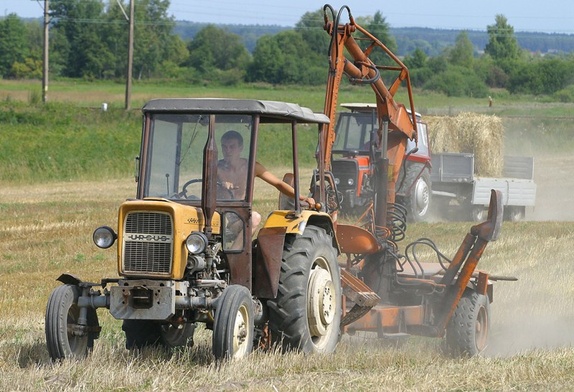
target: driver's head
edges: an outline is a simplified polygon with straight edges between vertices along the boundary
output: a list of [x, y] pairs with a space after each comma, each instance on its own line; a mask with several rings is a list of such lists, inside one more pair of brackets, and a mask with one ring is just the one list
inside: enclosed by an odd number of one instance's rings
[[222, 135], [221, 140], [222, 152], [225, 160], [234, 157], [239, 157], [243, 149], [243, 139], [240, 133], [233, 130], [229, 130]]

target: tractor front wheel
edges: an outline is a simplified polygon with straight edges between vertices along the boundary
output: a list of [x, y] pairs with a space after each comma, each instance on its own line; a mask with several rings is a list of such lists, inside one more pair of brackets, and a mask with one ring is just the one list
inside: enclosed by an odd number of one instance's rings
[[475, 356], [480, 354], [487, 347], [490, 325], [489, 304], [489, 300], [487, 296], [479, 294], [473, 291], [467, 290], [461, 298], [447, 328], [445, 341], [448, 351], [455, 356]]
[[87, 309], [85, 325], [80, 325], [79, 322], [81, 309], [77, 304], [81, 292], [81, 288], [75, 285], [67, 284], [58, 287], [54, 289], [49, 298], [46, 310], [45, 319], [45, 332], [48, 351], [52, 360], [60, 360], [68, 358], [83, 358], [87, 356], [88, 352], [92, 347], [97, 334], [96, 330], [98, 326], [97, 315], [95, 309]]
[[255, 331], [254, 330], [254, 314], [253, 301], [250, 292], [246, 287], [238, 285], [231, 285], [225, 289], [218, 302], [215, 312], [212, 347], [213, 353], [216, 359], [220, 360], [225, 359], [236, 359], [245, 357], [252, 351]]
[[269, 313], [269, 323], [272, 339], [286, 349], [296, 349], [306, 353], [330, 353], [334, 351], [339, 340], [341, 315], [341, 283], [336, 251], [332, 243], [332, 239], [323, 228], [308, 226], [302, 235], [286, 239], [284, 250], [277, 298], [268, 301]]
[[162, 324], [160, 329], [161, 339], [164, 344], [169, 347], [193, 346], [193, 338], [196, 326], [195, 324], [190, 323], [186, 323], [181, 325]]

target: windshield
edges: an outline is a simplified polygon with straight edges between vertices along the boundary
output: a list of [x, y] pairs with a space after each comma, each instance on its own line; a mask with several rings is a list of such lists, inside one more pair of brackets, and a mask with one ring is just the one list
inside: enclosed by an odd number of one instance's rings
[[373, 118], [372, 114], [366, 113], [341, 113], [338, 119], [335, 130], [336, 134], [336, 139], [333, 146], [333, 152], [356, 150], [369, 150], [370, 133], [373, 129]]
[[[378, 122], [374, 116], [370, 113], [354, 113], [341, 113], [336, 124], [336, 138], [333, 147], [333, 153], [343, 153], [349, 151], [368, 151], [372, 131], [378, 129]], [[418, 146], [417, 155], [429, 156], [429, 150], [427, 132], [427, 127], [425, 123], [417, 122], [418, 138], [418, 143], [408, 138], [406, 150], [408, 152]]]
[[244, 200], [247, 180], [252, 121], [252, 117], [248, 115], [220, 115], [198, 114], [194, 115], [176, 114], [152, 114], [147, 155], [145, 197], [157, 197], [173, 199], [201, 200], [201, 192], [203, 180], [203, 152], [207, 141], [209, 128], [213, 125], [217, 155], [217, 176], [204, 180], [217, 182], [217, 199]]

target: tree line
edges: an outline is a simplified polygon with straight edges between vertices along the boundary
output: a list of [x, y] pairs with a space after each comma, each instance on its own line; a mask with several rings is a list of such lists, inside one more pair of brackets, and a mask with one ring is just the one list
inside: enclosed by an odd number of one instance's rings
[[[168, 16], [169, 0], [135, 0], [135, 29], [133, 75], [135, 79], [171, 79], [194, 83], [228, 85], [251, 83], [322, 85], [327, 78], [327, 55], [330, 37], [323, 31], [323, 10], [305, 13], [293, 28], [267, 27], [257, 26], [251, 32], [245, 25], [241, 36], [227, 28], [211, 24], [203, 25], [191, 34], [184, 29], [178, 28], [173, 16]], [[486, 97], [494, 91], [550, 96], [561, 101], [574, 102], [574, 55], [570, 53], [533, 53], [522, 48], [512, 27], [503, 15], [497, 15], [493, 24], [486, 27], [487, 40], [483, 48], [476, 48], [474, 32], [461, 31], [453, 44], [438, 48], [421, 39], [407, 39], [403, 36], [394, 36], [382, 13], [378, 11], [372, 16], [356, 18], [357, 22], [378, 38], [394, 52], [400, 54], [410, 70], [413, 87], [454, 96]], [[127, 66], [128, 23], [126, 17], [127, 1], [107, 2], [100, 0], [52, 0], [50, 8], [50, 77], [81, 78], [91, 80], [111, 80], [125, 78]], [[20, 19], [15, 13], [0, 19], [0, 75], [4, 78], [40, 78], [42, 73], [42, 21]], [[384, 64], [388, 61], [382, 53], [373, 52], [372, 57], [377, 64]], [[397, 42], [404, 46], [399, 52]]]

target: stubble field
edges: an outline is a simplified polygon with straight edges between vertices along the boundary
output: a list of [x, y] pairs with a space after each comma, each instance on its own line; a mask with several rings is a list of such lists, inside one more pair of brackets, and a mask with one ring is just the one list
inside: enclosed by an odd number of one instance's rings
[[[439, 340], [413, 337], [400, 349], [392, 348], [369, 335], [344, 336], [335, 354], [326, 356], [305, 356], [294, 353], [255, 352], [245, 360], [216, 365], [211, 354], [211, 332], [199, 330], [194, 346], [167, 353], [153, 350], [135, 353], [125, 350], [121, 323], [100, 309], [101, 336], [88, 359], [54, 364], [49, 360], [44, 337], [44, 312], [49, 293], [60, 283], [55, 280], [61, 273], [68, 272], [90, 281], [116, 276], [115, 249], [101, 251], [91, 241], [92, 230], [101, 225], [116, 227], [117, 209], [120, 202], [135, 195], [135, 184], [130, 176], [104, 181], [55, 181], [26, 184], [0, 183], [0, 389], [10, 391], [113, 390], [140, 391], [191, 390], [220, 391], [248, 390], [253, 391], [340, 391], [533, 390], [571, 390], [574, 380], [574, 267], [572, 260], [574, 237], [574, 182], [571, 175], [574, 159], [567, 146], [572, 145], [567, 126], [553, 148], [539, 149], [540, 137], [532, 142], [523, 142], [518, 153], [535, 156], [535, 180], [538, 185], [536, 209], [528, 210], [525, 222], [504, 223], [499, 240], [487, 247], [479, 267], [493, 274], [517, 276], [518, 282], [496, 282], [491, 310], [491, 341], [482, 358], [455, 359], [442, 355]], [[452, 256], [472, 224], [468, 222], [411, 223], [401, 248], [420, 237], [432, 238], [445, 255]], [[257, 183], [258, 204], [254, 207], [264, 215], [277, 203], [277, 194], [263, 183]], [[96, 103], [112, 100], [108, 90], [90, 95]], [[320, 93], [318, 99], [305, 97], [303, 103], [320, 111]], [[436, 97], [432, 97], [418, 108], [437, 107]], [[530, 113], [545, 111], [539, 104], [529, 102]], [[450, 112], [451, 103], [441, 103], [440, 113]], [[142, 101], [153, 94], [138, 96]], [[272, 168], [278, 175], [283, 170]], [[515, 106], [504, 110], [512, 112]]]
[[[103, 224], [115, 225], [117, 207], [122, 200], [133, 196], [134, 186], [133, 179], [102, 182], [70, 182], [39, 185], [4, 186], [0, 191], [0, 247], [2, 270], [0, 277], [0, 386], [3, 390], [207, 390], [253, 390], [258, 391], [339, 390], [567, 390], [574, 380], [574, 276], [571, 259], [574, 236], [574, 222], [565, 221], [574, 213], [568, 208], [555, 216], [553, 197], [566, 191], [567, 186], [553, 181], [555, 188], [541, 191], [534, 221], [504, 224], [501, 238], [487, 248], [479, 267], [495, 274], [517, 276], [518, 282], [496, 282], [492, 309], [491, 342], [483, 358], [461, 359], [446, 358], [440, 351], [440, 341], [413, 337], [400, 349], [389, 348], [372, 337], [364, 335], [344, 336], [337, 352], [329, 357], [256, 352], [246, 360], [216, 366], [210, 354], [210, 331], [199, 331], [195, 346], [168, 354], [151, 350], [137, 355], [125, 350], [121, 323], [100, 310], [99, 314], [103, 330], [92, 354], [82, 362], [51, 363], [45, 347], [43, 313], [49, 293], [58, 284], [55, 280], [60, 273], [69, 272], [91, 281], [115, 275], [115, 251], [99, 251], [91, 242], [92, 229]], [[410, 225], [407, 242], [423, 236], [433, 238], [445, 254], [452, 255], [471, 224], [443, 222]], [[269, 208], [277, 197], [266, 185], [258, 184], [258, 192], [264, 202], [259, 209]], [[545, 221], [543, 211], [547, 211], [552, 221]], [[540, 166], [541, 174], [549, 173]]]

